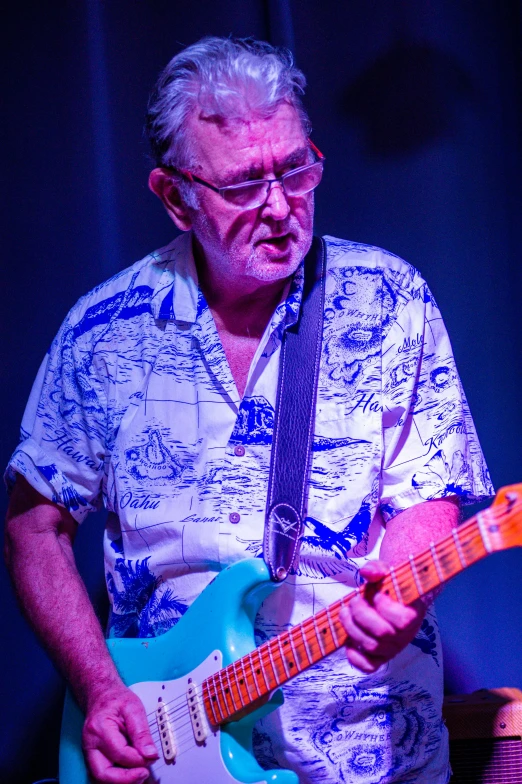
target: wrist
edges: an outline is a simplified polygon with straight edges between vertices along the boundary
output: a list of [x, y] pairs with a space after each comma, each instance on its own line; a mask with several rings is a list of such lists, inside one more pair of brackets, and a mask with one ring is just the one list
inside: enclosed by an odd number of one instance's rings
[[90, 677], [88, 673], [83, 672], [81, 682], [71, 683], [72, 690], [80, 706], [85, 713], [89, 712], [94, 705], [108, 701], [121, 692], [126, 688], [113, 664], [107, 672], [100, 674], [99, 670]]

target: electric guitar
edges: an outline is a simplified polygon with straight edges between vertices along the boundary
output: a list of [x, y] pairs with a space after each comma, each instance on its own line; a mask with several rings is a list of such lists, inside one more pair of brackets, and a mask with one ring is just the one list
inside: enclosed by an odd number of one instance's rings
[[[522, 483], [501, 489], [492, 506], [453, 530], [451, 534], [394, 569], [379, 583], [365, 585], [292, 628], [255, 648], [253, 625], [259, 605], [277, 585], [270, 580], [267, 568], [262, 559], [247, 559], [223, 570], [172, 629], [160, 637], [143, 639], [108, 639], [107, 646], [124, 682], [141, 698], [160, 757], [152, 766], [148, 784], [228, 784], [235, 782], [254, 784], [298, 784], [298, 776], [289, 770], [263, 771], [252, 754], [252, 730], [257, 720], [283, 703], [279, 686], [345, 644], [348, 638], [339, 619], [340, 610], [358, 593], [384, 592], [406, 606], [492, 552], [522, 545]], [[89, 779], [81, 748], [83, 714], [68, 693], [64, 711], [60, 750], [60, 784], [88, 784]]]

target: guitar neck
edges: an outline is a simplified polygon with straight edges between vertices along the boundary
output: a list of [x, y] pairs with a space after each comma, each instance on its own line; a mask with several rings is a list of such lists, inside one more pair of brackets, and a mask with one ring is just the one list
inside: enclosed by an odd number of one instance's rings
[[358, 594], [363, 593], [368, 597], [381, 592], [406, 605], [427, 594], [491, 552], [504, 549], [520, 542], [512, 540], [510, 527], [517, 526], [513, 511], [490, 507], [454, 530], [451, 534], [399, 566], [390, 568], [389, 574], [378, 583], [365, 585], [287, 631], [278, 635], [235, 662], [206, 679], [202, 685], [202, 694], [209, 721], [216, 726], [228, 720], [256, 703], [295, 676], [347, 643], [347, 635], [339, 617], [341, 609]]

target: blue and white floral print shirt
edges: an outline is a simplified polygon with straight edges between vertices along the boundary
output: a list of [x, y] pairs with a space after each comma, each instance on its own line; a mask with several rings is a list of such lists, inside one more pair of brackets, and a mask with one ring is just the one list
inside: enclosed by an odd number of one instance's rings
[[[297, 319], [302, 289], [302, 267], [297, 270], [286, 299], [277, 307], [254, 356], [243, 400], [238, 394], [210, 311], [199, 289], [188, 233], [93, 290], [70, 311], [40, 370], [22, 424], [22, 441], [11, 460], [8, 477], [19, 471], [44, 496], [68, 508], [78, 522], [103, 504], [110, 510], [104, 543], [107, 584], [112, 607], [109, 635], [150, 637], [168, 631], [222, 567], [241, 559], [260, 556], [282, 332]], [[326, 237], [328, 267], [322, 355], [306, 525], [298, 571], [263, 604], [255, 626], [259, 642], [301, 620], [355, 588], [360, 565], [378, 555], [386, 521], [404, 509], [426, 500], [457, 494], [466, 503], [493, 493], [440, 312], [426, 284], [414, 268], [381, 249]], [[294, 679], [285, 687], [286, 705], [257, 724], [254, 743], [260, 764], [293, 768], [304, 782], [371, 784], [386, 782], [445, 784], [448, 777], [446, 732], [441, 723], [442, 670], [436, 618], [430, 611], [414, 643], [372, 676], [361, 676], [340, 651]]]

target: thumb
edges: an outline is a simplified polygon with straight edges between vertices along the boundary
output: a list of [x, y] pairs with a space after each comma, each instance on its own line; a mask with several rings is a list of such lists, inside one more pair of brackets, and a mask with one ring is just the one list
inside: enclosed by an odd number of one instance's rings
[[372, 583], [377, 582], [385, 577], [389, 572], [389, 567], [382, 561], [379, 560], [370, 561], [360, 568], [360, 576], [363, 577], [365, 581]]
[[144, 708], [141, 704], [138, 705], [126, 706], [124, 717], [125, 719], [125, 726], [130, 743], [144, 758], [153, 760], [158, 758], [159, 754], [153, 741]]

